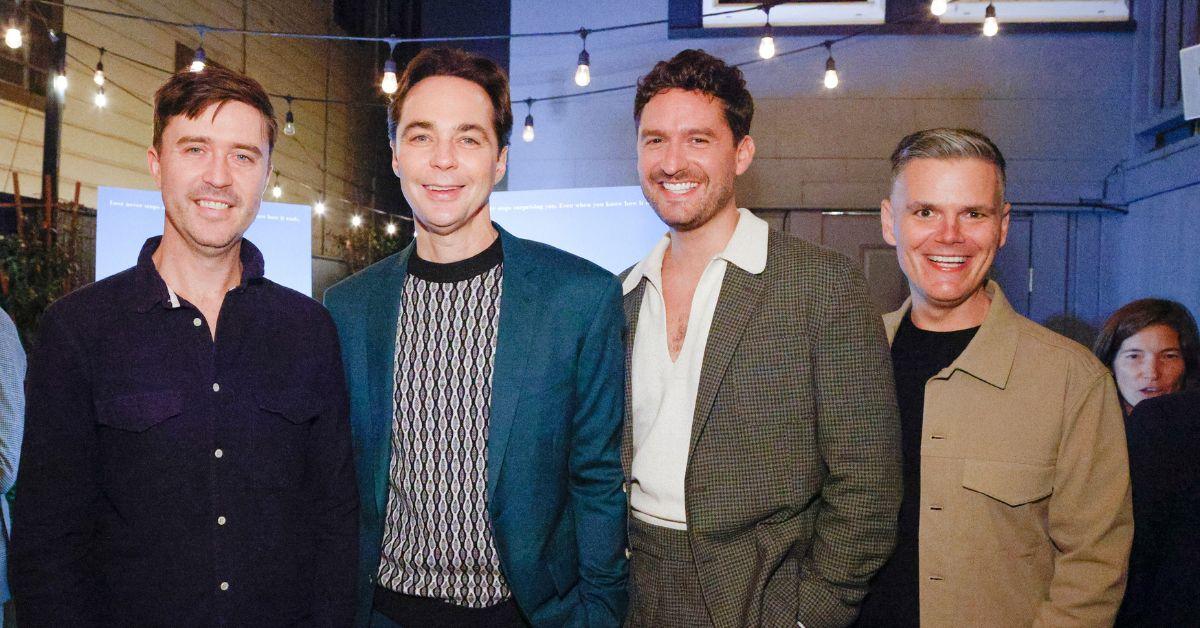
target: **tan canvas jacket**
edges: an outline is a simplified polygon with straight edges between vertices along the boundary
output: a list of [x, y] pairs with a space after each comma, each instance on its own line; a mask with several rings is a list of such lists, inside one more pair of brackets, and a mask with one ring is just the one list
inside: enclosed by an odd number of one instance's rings
[[[1131, 497], [1123, 420], [1113, 379], [1105, 367], [1083, 347], [1036, 324], [1013, 311], [995, 281], [986, 288], [992, 299], [988, 315], [971, 343], [954, 362], [927, 382], [922, 430], [919, 541], [920, 616], [922, 627], [1003, 626], [1110, 626], [1121, 603], [1133, 530]], [[884, 317], [890, 343], [912, 301]]]

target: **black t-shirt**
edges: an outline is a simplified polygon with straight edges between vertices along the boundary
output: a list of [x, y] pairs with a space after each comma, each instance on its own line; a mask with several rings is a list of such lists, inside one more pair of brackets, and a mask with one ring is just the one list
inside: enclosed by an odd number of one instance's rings
[[856, 625], [864, 627], [883, 626], [899, 628], [919, 625], [918, 531], [920, 495], [920, 453], [926, 383], [932, 377], [951, 364], [964, 350], [978, 331], [978, 327], [949, 332], [931, 332], [915, 327], [907, 313], [894, 336], [891, 351], [901, 423], [904, 495], [899, 514], [896, 551], [873, 579]]

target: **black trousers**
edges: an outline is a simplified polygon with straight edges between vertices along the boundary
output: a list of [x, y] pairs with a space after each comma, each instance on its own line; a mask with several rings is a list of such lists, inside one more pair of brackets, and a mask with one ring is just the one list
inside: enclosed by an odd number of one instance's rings
[[[527, 628], [528, 624], [522, 616], [513, 598], [493, 606], [482, 608], [470, 608], [456, 605], [442, 600], [405, 595], [377, 585], [374, 597], [374, 609], [376, 616], [372, 621], [371, 628], [392, 628], [396, 626], [408, 628]], [[391, 626], [385, 621], [378, 621], [379, 616], [391, 621]]]

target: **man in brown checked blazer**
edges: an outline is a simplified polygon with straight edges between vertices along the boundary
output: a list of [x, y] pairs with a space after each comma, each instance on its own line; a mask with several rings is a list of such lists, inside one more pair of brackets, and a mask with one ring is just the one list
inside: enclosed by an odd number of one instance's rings
[[635, 103], [639, 173], [645, 196], [670, 230], [657, 246], [623, 276], [624, 306], [628, 322], [626, 416], [622, 457], [630, 496], [630, 626], [842, 626], [852, 622], [871, 576], [892, 550], [900, 491], [898, 418], [885, 337], [860, 273], [844, 257], [768, 228], [766, 223], [735, 203], [732, 184], [754, 159], [754, 140], [748, 135], [754, 106], [740, 71], [699, 50], [688, 50], [658, 65], [640, 81]]

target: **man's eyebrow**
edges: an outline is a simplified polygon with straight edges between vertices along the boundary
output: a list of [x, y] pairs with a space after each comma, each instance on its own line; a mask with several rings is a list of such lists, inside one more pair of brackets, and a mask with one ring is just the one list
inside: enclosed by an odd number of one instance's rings
[[[912, 210], [928, 209], [935, 210], [940, 208], [939, 204], [923, 201], [914, 201], [907, 204], [907, 209]], [[959, 211], [991, 212], [998, 211], [995, 207], [987, 205], [972, 205], [959, 208]]]
[[405, 134], [413, 129], [417, 129], [430, 130], [434, 127], [433, 123], [429, 121], [417, 120], [406, 125], [401, 132], [401, 134]]
[[[212, 143], [210, 137], [194, 135], [192, 136], [184, 136], [179, 138], [176, 143], [177, 146], [189, 144], [200, 144], [209, 145]], [[259, 147], [253, 144], [241, 143], [235, 143], [233, 148], [254, 153], [257, 156], [262, 156], [263, 153]]]
[[487, 135], [485, 128], [478, 124], [472, 123], [464, 123], [456, 126], [456, 131], [461, 132], [466, 132], [475, 131]]
[[250, 144], [244, 144], [241, 143], [233, 145], [235, 149], [245, 150], [245, 151], [254, 153], [257, 156], [261, 157], [262, 153], [261, 149], [254, 145]]

